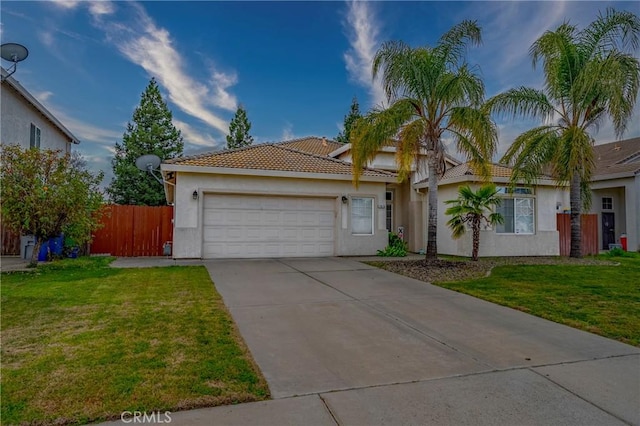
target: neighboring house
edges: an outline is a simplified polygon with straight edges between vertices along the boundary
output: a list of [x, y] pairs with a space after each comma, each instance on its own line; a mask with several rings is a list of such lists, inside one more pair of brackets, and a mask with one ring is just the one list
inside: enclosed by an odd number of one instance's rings
[[1, 68], [2, 78], [0, 89], [0, 129], [0, 142], [4, 144], [16, 144], [26, 148], [33, 148], [59, 150], [67, 153], [71, 152], [71, 145], [80, 143], [78, 139], [47, 109], [16, 80], [12, 77], [7, 77], [7, 72]]
[[[4, 68], [0, 68], [2, 77], [0, 85], [0, 143], [10, 145], [19, 145], [24, 148], [30, 148], [59, 150], [64, 153], [71, 153], [71, 144], [78, 144], [79, 140], [48, 110], [16, 80], [12, 77], [7, 77], [7, 73]], [[20, 237], [0, 226], [0, 255], [16, 255], [20, 253]]]
[[598, 214], [598, 241], [600, 249], [607, 250], [612, 243], [620, 243], [620, 236], [626, 233], [627, 241], [627, 247], [629, 251], [640, 251], [640, 137], [626, 140], [600, 145], [594, 147], [596, 169], [591, 183], [592, 197], [591, 213]]

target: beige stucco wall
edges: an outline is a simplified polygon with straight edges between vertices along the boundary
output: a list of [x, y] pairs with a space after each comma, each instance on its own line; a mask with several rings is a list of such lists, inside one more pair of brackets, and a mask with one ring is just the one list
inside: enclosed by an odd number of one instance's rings
[[[498, 234], [493, 229], [481, 230], [479, 256], [483, 257], [498, 256], [554, 256], [559, 255], [559, 235], [556, 229], [556, 212], [568, 205], [568, 196], [566, 192], [550, 186], [540, 186], [535, 188], [535, 231], [534, 235]], [[438, 197], [438, 253], [468, 257], [471, 256], [472, 246], [472, 237], [470, 231], [457, 240], [452, 238], [450, 229], [445, 223], [451, 218], [445, 214], [447, 207], [445, 201], [457, 198], [458, 184], [439, 186]], [[477, 184], [471, 186], [477, 188]]]
[[614, 213], [614, 220], [615, 222], [614, 233], [617, 243], [619, 243], [621, 234], [625, 233], [627, 237], [628, 250], [632, 251], [636, 251], [640, 250], [640, 176], [635, 176], [594, 182], [591, 184], [592, 194], [592, 204], [590, 212], [598, 215], [598, 245], [599, 249], [603, 249], [602, 235], [602, 197], [611, 197], [613, 202], [613, 209], [604, 211]]
[[48, 120], [34, 107], [15, 91], [4, 82], [0, 87], [1, 116], [0, 131], [1, 142], [5, 144], [17, 144], [24, 148], [29, 148], [30, 144], [30, 124], [32, 123], [41, 129], [41, 149], [61, 150], [64, 152], [70, 152], [70, 143], [65, 134]]
[[[173, 254], [175, 258], [200, 258], [202, 254], [203, 228], [203, 200], [206, 193], [315, 196], [334, 198], [336, 207], [334, 255], [341, 256], [366, 255], [375, 255], [378, 249], [383, 249], [388, 244], [385, 216], [385, 192], [386, 184], [382, 182], [361, 182], [357, 191], [350, 180], [329, 180], [231, 175], [225, 175], [197, 173], [177, 173], [176, 185]], [[344, 205], [341, 200], [342, 195], [348, 196], [373, 196], [374, 200], [374, 236], [352, 235], [350, 220], [350, 203]], [[192, 199], [192, 194], [195, 189], [200, 195], [197, 201]]]

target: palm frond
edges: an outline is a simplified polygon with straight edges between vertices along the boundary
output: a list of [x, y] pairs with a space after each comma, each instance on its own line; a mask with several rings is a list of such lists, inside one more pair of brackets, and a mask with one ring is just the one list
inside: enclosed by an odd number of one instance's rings
[[362, 170], [366, 167], [369, 162], [373, 160], [382, 146], [389, 141], [395, 138], [401, 128], [414, 115], [415, 110], [410, 100], [402, 100], [396, 102], [386, 109], [372, 111], [355, 122], [351, 132], [351, 143], [353, 178], [355, 186], [358, 185]]
[[556, 126], [541, 126], [529, 130], [518, 136], [503, 156], [501, 162], [511, 165], [513, 169], [511, 179], [512, 183], [523, 181], [528, 184], [536, 182], [547, 165], [555, 158], [559, 143], [561, 129]]
[[639, 45], [640, 19], [636, 14], [628, 11], [617, 11], [609, 6], [604, 14], [600, 13], [597, 19], [594, 21], [578, 35], [578, 39], [580, 47], [586, 57], [591, 58], [604, 55], [613, 50], [628, 50], [633, 51], [637, 50]]
[[482, 109], [470, 107], [455, 107], [450, 110], [449, 119], [447, 129], [455, 134], [458, 152], [465, 154], [475, 168], [480, 171], [481, 176], [489, 179], [490, 175], [490, 171], [489, 164], [492, 160], [497, 148], [498, 136], [497, 128], [486, 109]]
[[553, 105], [544, 92], [523, 86], [519, 88], [511, 89], [503, 93], [494, 96], [485, 103], [485, 108], [492, 113], [496, 113], [500, 115], [520, 116], [523, 118], [529, 118], [538, 119], [543, 121], [547, 120], [553, 116], [554, 112], [561, 113], [556, 111]]
[[481, 44], [481, 29], [477, 21], [465, 20], [458, 24], [442, 35], [438, 42], [436, 49], [438, 54], [449, 66], [456, 67], [465, 56], [468, 43], [476, 46]]

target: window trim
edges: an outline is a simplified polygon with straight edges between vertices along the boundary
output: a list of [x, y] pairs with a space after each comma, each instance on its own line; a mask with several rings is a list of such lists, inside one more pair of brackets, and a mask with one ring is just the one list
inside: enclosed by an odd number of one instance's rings
[[[355, 197], [351, 196], [350, 211], [351, 235], [356, 236], [371, 236], [375, 234], [375, 196], [359, 196]], [[354, 232], [353, 226], [354, 216], [354, 208], [355, 200], [369, 200], [371, 209], [371, 233], [358, 233]]]

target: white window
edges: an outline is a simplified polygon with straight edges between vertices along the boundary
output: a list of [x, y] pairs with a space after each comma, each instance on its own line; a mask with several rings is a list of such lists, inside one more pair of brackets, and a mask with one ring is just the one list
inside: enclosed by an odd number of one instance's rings
[[534, 221], [534, 198], [503, 198], [501, 205], [495, 210], [504, 217], [504, 223], [496, 226], [496, 233], [502, 233], [529, 234], [534, 234], [535, 230]]
[[351, 218], [352, 234], [357, 235], [372, 235], [374, 230], [373, 226], [374, 214], [374, 198], [355, 197], [351, 197]]
[[30, 148], [40, 148], [41, 136], [41, 129], [32, 123], [31, 122], [30, 129]]

